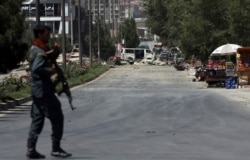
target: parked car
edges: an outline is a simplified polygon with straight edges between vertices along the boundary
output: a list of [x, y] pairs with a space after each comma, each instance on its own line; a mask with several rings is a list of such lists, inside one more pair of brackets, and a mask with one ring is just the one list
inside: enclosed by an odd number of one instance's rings
[[73, 63], [79, 63], [79, 57], [80, 55], [79, 48], [73, 48], [70, 54], [69, 55], [68, 62]]
[[121, 52], [121, 59], [124, 61], [126, 61], [130, 64], [134, 64], [135, 61], [141, 61], [144, 57], [145, 59], [150, 58], [154, 60], [155, 59], [155, 55], [150, 49], [138, 48], [123, 48]]
[[[71, 53], [69, 59], [68, 63], [79, 64], [80, 64], [79, 61], [80, 57], [78, 56], [80, 56], [79, 52], [73, 52], [75, 53]], [[84, 56], [82, 56], [82, 64], [89, 65], [90, 63], [90, 59], [88, 57]]]
[[80, 57], [79, 52], [74, 52], [70, 54], [69, 58], [69, 62], [78, 63], [79, 63], [79, 55]]
[[71, 52], [71, 54], [74, 53], [79, 53], [79, 48], [73, 48]]

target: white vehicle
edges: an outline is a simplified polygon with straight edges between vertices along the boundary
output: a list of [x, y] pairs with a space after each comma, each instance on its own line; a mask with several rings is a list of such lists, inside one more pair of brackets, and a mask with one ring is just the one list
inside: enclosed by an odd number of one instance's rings
[[79, 52], [74, 52], [76, 53], [71, 53], [69, 58], [69, 62], [78, 63], [79, 63], [79, 58], [80, 60], [79, 55], [80, 57]]
[[73, 48], [69, 57], [69, 60], [68, 61], [72, 63], [72, 62], [75, 63], [79, 63], [79, 56], [80, 56], [79, 52], [79, 48], [74, 48], [74, 50]]
[[155, 59], [155, 55], [154, 54], [150, 49], [138, 48], [123, 48], [121, 52], [121, 59], [125, 61], [127, 61], [131, 64], [133, 64], [135, 61], [145, 59], [143, 58], [147, 59], [151, 59], [153, 60]]
[[[80, 53], [78, 52], [72, 52], [69, 56], [68, 62], [70, 63], [79, 64], [80, 64], [80, 60], [79, 62], [80, 58]], [[90, 63], [90, 59], [87, 57], [83, 55], [82, 58], [82, 64], [87, 65], [91, 64]]]

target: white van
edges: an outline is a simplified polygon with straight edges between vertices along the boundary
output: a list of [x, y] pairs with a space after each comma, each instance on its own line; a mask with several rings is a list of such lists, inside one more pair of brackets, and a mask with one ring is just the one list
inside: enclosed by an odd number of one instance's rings
[[147, 59], [151, 59], [153, 60], [155, 59], [155, 55], [154, 54], [150, 49], [138, 48], [123, 48], [121, 52], [121, 59], [125, 61], [127, 61], [131, 64], [132, 64], [136, 61], [142, 60], [143, 58]]

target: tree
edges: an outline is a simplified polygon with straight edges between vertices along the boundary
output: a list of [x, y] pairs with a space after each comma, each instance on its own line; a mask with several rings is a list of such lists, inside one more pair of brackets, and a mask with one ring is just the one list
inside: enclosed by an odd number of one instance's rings
[[167, 25], [169, 18], [168, 14], [168, 10], [165, 4], [166, 2], [167, 4], [169, 0], [166, 0], [164, 4], [164, 0], [142, 0], [143, 7], [145, 8], [145, 13], [147, 17], [146, 24], [151, 30], [151, 32], [157, 35], [161, 36], [161, 38], [165, 39], [168, 37], [168, 33], [166, 25]]
[[250, 17], [250, 2], [247, 0], [243, 0], [239, 1], [235, 0], [232, 0], [230, 4], [230, 7], [227, 14], [230, 16], [228, 16], [229, 20], [230, 28], [229, 28], [231, 35], [232, 33], [232, 37], [231, 41], [234, 42], [236, 42], [241, 45], [244, 46], [248, 46], [250, 45], [250, 41], [249, 37], [250, 33], [250, 25], [249, 21]]
[[125, 42], [125, 47], [129, 48], [133, 48], [138, 47], [138, 46], [140, 43], [139, 37], [137, 33], [137, 30], [135, 20], [132, 18], [128, 18], [124, 20], [124, 23], [119, 26], [118, 36], [118, 40], [121, 42], [124, 38]]
[[28, 44], [21, 41], [22, 37], [23, 34], [26, 27], [25, 18], [24, 14], [21, 12], [21, 8], [22, 0], [5, 0], [0, 2], [0, 24], [1, 22], [0, 29], [0, 47], [1, 51], [0, 66], [0, 72], [8, 72], [8, 71], [17, 67], [18, 63], [24, 60], [26, 53], [28, 49]]
[[142, 0], [143, 2], [147, 19], [146, 23], [153, 33], [157, 34], [165, 44], [178, 46], [187, 57], [194, 55], [202, 59], [207, 59], [212, 51], [219, 46], [228, 43], [232, 43], [239, 44], [243, 46], [248, 46], [250, 42], [248, 36], [250, 32], [250, 26], [248, 22], [250, 18], [250, 1], [246, 0], [239, 0], [241, 1], [234, 0], [230, 1], [224, 0], [217, 1], [203, 0], [165, 0], [163, 3], [163, 0], [155, 1], [157, 0]]
[[[100, 47], [100, 57], [101, 59], [106, 60], [111, 56], [115, 54], [116, 50], [114, 40], [111, 36], [107, 26], [104, 21], [100, 20], [98, 21], [100, 22], [99, 29]], [[92, 34], [92, 51], [94, 54], [94, 56], [99, 56], [97, 55], [98, 51], [98, 24], [97, 22], [93, 25]], [[90, 44], [88, 43], [87, 43], [89, 40], [89, 36], [86, 36], [85, 41], [86, 41], [86, 44]]]

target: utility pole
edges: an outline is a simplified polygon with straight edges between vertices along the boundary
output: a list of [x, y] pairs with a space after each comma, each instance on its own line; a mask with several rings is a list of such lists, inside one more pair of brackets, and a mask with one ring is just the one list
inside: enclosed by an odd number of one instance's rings
[[104, 20], [104, 24], [105, 22], [105, 15], [106, 9], [106, 5], [105, 1], [107, 0], [101, 0], [103, 5], [103, 12], [102, 16]]
[[124, 23], [126, 16], [126, 6], [127, 2], [126, 4], [125, 0], [121, 0], [123, 1], [123, 10], [122, 8], [123, 12], [123, 18], [122, 23], [122, 27], [121, 31], [122, 29], [121, 34], [122, 34], [121, 37], [121, 42], [123, 47], [127, 47], [125, 45], [125, 39], [123, 38], [125, 38], [123, 29], [124, 29], [123, 25], [124, 27]]
[[97, 23], [98, 23], [97, 25], [98, 29], [97, 27], [98, 33], [98, 64], [100, 64], [100, 0], [98, 0], [98, 11], [97, 16], [98, 18]]
[[114, 0], [112, 0], [112, 22], [113, 34], [113, 38], [115, 38], [115, 5], [113, 4], [115, 4]]
[[78, 0], [78, 34], [79, 48], [79, 59], [80, 65], [82, 68], [82, 49], [81, 34], [81, 2], [80, 1], [82, 0]]
[[39, 25], [40, 23], [40, 0], [36, 0], [36, 24]]
[[88, 4], [89, 8], [88, 11], [89, 9], [89, 50], [90, 62], [90, 66], [92, 66], [92, 48], [91, 50], [92, 46], [92, 41], [91, 43], [92, 39], [92, 32], [91, 34], [92, 30], [91, 28], [92, 26], [92, 16], [91, 12], [92, 8], [90, 0], [88, 0]]
[[65, 0], [62, 0], [62, 5], [61, 3], [62, 7], [62, 48], [63, 62], [63, 67], [65, 71], [66, 68], [66, 43], [65, 38], [66, 40], [65, 29]]
[[70, 14], [71, 18], [71, 44], [73, 47], [74, 41], [74, 36], [73, 31], [74, 33], [73, 24], [73, 10], [75, 7], [75, 0], [71, 0], [71, 10]]
[[110, 18], [111, 20], [111, 7], [110, 6], [111, 0], [109, 0], [108, 7], [108, 14], [109, 12], [108, 19], [108, 24], [109, 34], [110, 32], [111, 27], [110, 26], [111, 22]]
[[128, 0], [129, 6], [129, 17], [131, 20], [132, 15], [131, 17], [131, 4], [130, 0]]

